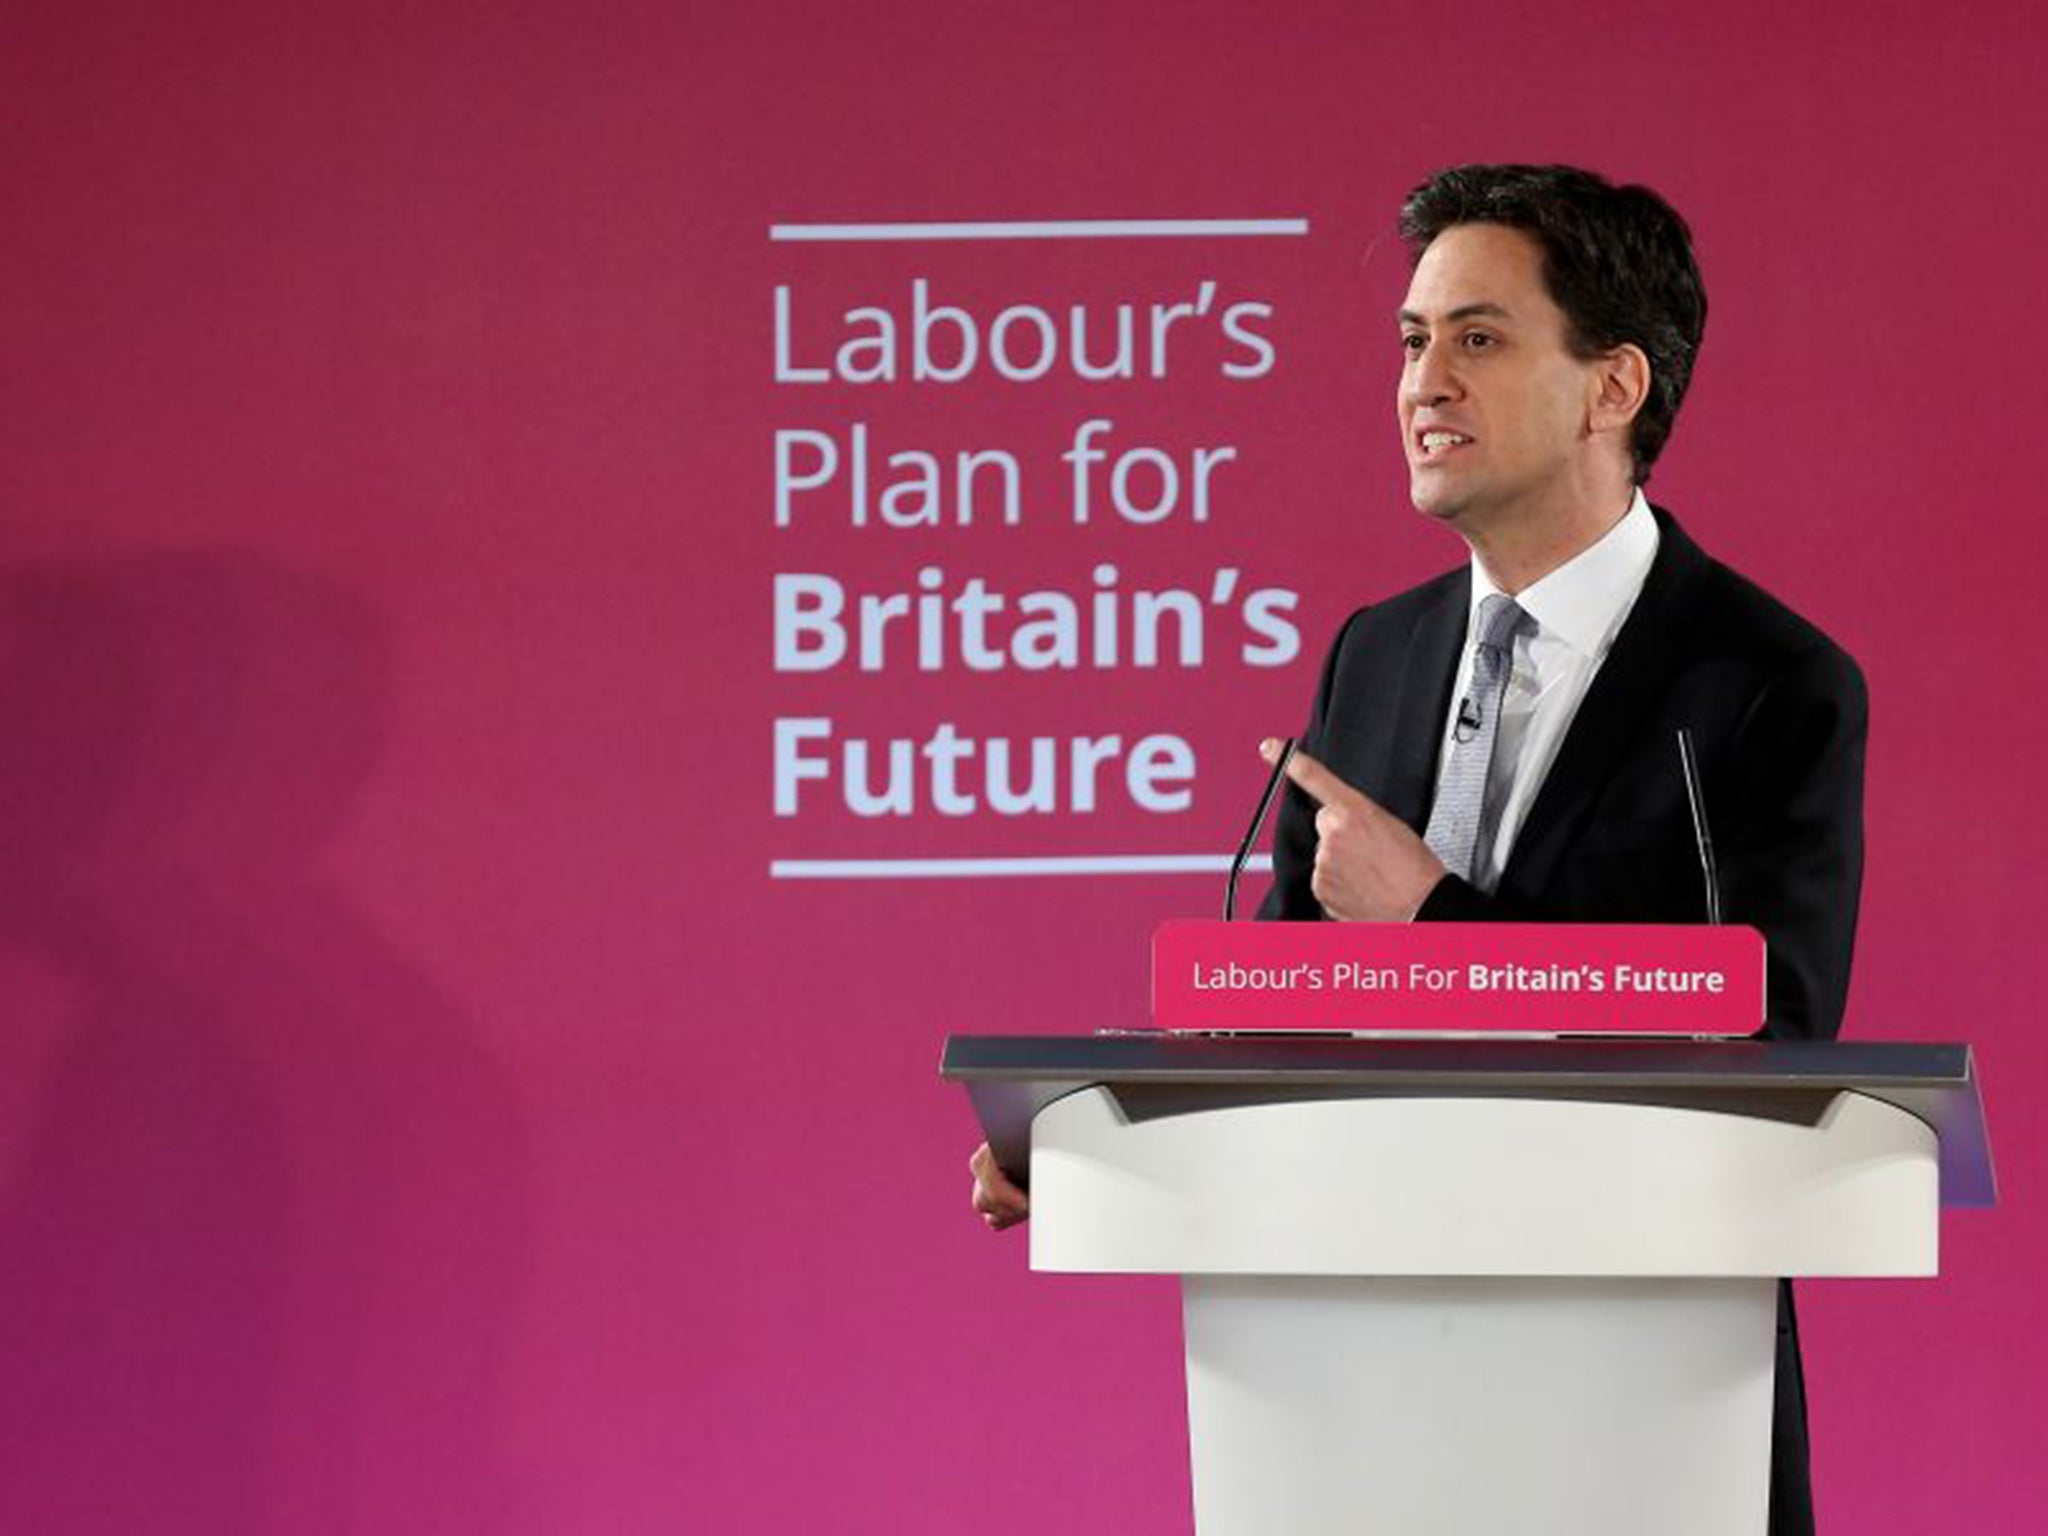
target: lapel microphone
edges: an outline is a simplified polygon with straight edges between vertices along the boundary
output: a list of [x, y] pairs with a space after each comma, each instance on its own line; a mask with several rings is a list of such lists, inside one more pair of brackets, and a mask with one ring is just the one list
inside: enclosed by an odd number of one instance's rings
[[1458, 744], [1469, 742], [1477, 733], [1483, 723], [1483, 716], [1480, 704], [1468, 694], [1460, 700], [1454, 731], [1454, 741]]

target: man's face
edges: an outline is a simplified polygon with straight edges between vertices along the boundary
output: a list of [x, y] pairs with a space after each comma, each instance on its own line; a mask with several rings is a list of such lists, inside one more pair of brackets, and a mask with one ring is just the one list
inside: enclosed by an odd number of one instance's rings
[[1544, 288], [1540, 247], [1533, 237], [1504, 225], [1472, 224], [1450, 227], [1427, 247], [1415, 270], [1400, 318], [1404, 359], [1397, 409], [1411, 475], [1411, 499], [1418, 510], [1451, 523], [1469, 537], [1522, 520], [1569, 514], [1587, 491], [1589, 410], [1598, 392], [1596, 369], [1567, 348], [1568, 320]]

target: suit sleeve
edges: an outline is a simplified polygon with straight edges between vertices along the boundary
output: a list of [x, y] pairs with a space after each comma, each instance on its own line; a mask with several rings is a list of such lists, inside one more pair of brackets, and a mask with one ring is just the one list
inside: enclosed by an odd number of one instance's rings
[[[1757, 689], [1706, 784], [1727, 921], [1755, 925], [1768, 941], [1766, 1038], [1826, 1039], [1838, 1034], [1847, 995], [1863, 863], [1863, 785], [1869, 709], [1863, 676], [1848, 655], [1831, 646], [1809, 650]], [[1447, 875], [1423, 902], [1418, 921], [1554, 921], [1571, 914], [1489, 897], [1462, 879]]]
[[[1318, 837], [1315, 828], [1316, 802], [1291, 782], [1285, 787], [1276, 821], [1273, 843], [1274, 880], [1257, 913], [1258, 920], [1321, 921], [1322, 909], [1311, 888]], [[1327, 716], [1340, 657], [1349, 638], [1367, 610], [1360, 609], [1342, 627], [1324, 662], [1311, 715], [1300, 739], [1300, 748], [1314, 756], [1322, 756]]]
[[1740, 728], [1727, 760], [1728, 803], [1746, 808], [1721, 840], [1725, 916], [1762, 929], [1769, 945], [1767, 1038], [1832, 1039], [1839, 1031], [1848, 991], [1864, 856], [1863, 803], [1869, 704], [1862, 674], [1848, 655], [1832, 647], [1810, 655], [1760, 695]]

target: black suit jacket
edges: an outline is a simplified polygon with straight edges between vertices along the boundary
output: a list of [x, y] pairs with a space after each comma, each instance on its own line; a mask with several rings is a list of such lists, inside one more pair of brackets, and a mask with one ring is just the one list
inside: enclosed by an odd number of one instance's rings
[[[1722, 882], [1724, 920], [1757, 926], [1768, 940], [1768, 1036], [1831, 1039], [1838, 1031], [1846, 997], [1862, 869], [1862, 794], [1868, 699], [1857, 665], [1822, 633], [1697, 547], [1661, 509], [1659, 551], [1638, 600], [1581, 703], [1491, 897], [1448, 875], [1423, 903], [1421, 920], [1696, 922], [1705, 918], [1704, 886], [1675, 737], [1680, 726], [1692, 730]], [[1469, 619], [1469, 566], [1350, 617], [1328, 657], [1303, 747], [1420, 832], [1427, 824], [1442, 736]], [[1770, 1498], [1771, 1536], [1811, 1536], [1813, 1525], [1803, 1376], [1789, 1286], [1781, 1288]], [[1313, 801], [1290, 786], [1274, 837], [1275, 882], [1260, 916], [1316, 920], [1322, 912], [1310, 888], [1316, 842]]]
[[[1638, 599], [1580, 705], [1492, 896], [1447, 876], [1423, 903], [1420, 919], [1702, 922], [1706, 899], [1675, 733], [1692, 730], [1721, 878], [1724, 921], [1755, 925], [1768, 940], [1768, 1035], [1783, 1038], [1831, 1038], [1838, 1030], [1846, 998], [1862, 868], [1862, 790], [1868, 701], [1857, 665], [1825, 635], [1723, 564], [1708, 558], [1661, 509], [1659, 550]], [[1437, 759], [1469, 616], [1470, 572], [1464, 568], [1351, 616], [1328, 657], [1302, 747], [1419, 831], [1425, 827], [1437, 774]], [[1308, 920], [1321, 916], [1309, 886], [1316, 842], [1313, 801], [1292, 788], [1282, 806], [1274, 842], [1275, 882], [1260, 915]]]

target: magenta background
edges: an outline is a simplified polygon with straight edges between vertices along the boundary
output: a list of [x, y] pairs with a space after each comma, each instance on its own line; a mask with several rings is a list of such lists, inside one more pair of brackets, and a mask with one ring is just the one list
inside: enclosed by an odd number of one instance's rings
[[[966, 1104], [934, 1076], [947, 1031], [1072, 1029], [1141, 1016], [1152, 923], [1211, 910], [1216, 881], [1160, 878], [843, 886], [770, 883], [770, 855], [886, 852], [885, 832], [769, 815], [769, 720], [825, 705], [875, 725], [1186, 728], [1205, 769], [1192, 813], [974, 837], [924, 824], [892, 834], [910, 852], [1204, 851], [1227, 843], [1257, 788], [1256, 737], [1301, 719], [1317, 652], [1344, 608], [1449, 564], [1457, 551], [1406, 511], [1391, 417], [1394, 201], [1427, 168], [1465, 158], [1571, 158], [1661, 186], [1694, 220], [1716, 305], [1696, 392], [1654, 489], [1705, 543], [1827, 626], [1863, 661], [1874, 694], [1867, 899], [1849, 1029], [1863, 1038], [1973, 1039], [1982, 1052], [2007, 1204], [1949, 1222], [1940, 1282], [1809, 1286], [1806, 1316], [1822, 1513], [1832, 1531], [2032, 1531], [2044, 1499], [2040, 1073], [2039, 467], [2044, 48], [2031, 8], [1735, 6], [1680, 14], [1478, 3], [1449, 12], [1338, 4], [152, 5], [39, 2], [0, 14], [0, 986], [0, 1523], [25, 1533], [1178, 1532], [1188, 1528], [1173, 1284], [1040, 1278], [965, 1213]], [[1245, 486], [1202, 539], [815, 537], [798, 546], [769, 528], [769, 430], [810, 413], [767, 384], [771, 285], [854, 294], [919, 269], [982, 299], [1148, 292], [1214, 275], [1279, 301], [1282, 368], [1261, 387], [1141, 390], [1106, 415], [1245, 444]], [[919, 562], [1075, 585], [1105, 552], [1152, 576], [1234, 563], [1304, 592], [1305, 657], [1283, 671], [1084, 675], [1047, 684], [774, 679], [768, 661], [769, 574], [804, 565], [906, 581]], [[770, 247], [771, 220], [1308, 215], [1313, 238], [1215, 249], [981, 248], [936, 257]], [[1011, 443], [1069, 422], [1080, 394], [986, 392], [943, 413], [907, 396], [889, 408], [935, 440], [980, 407]]]

